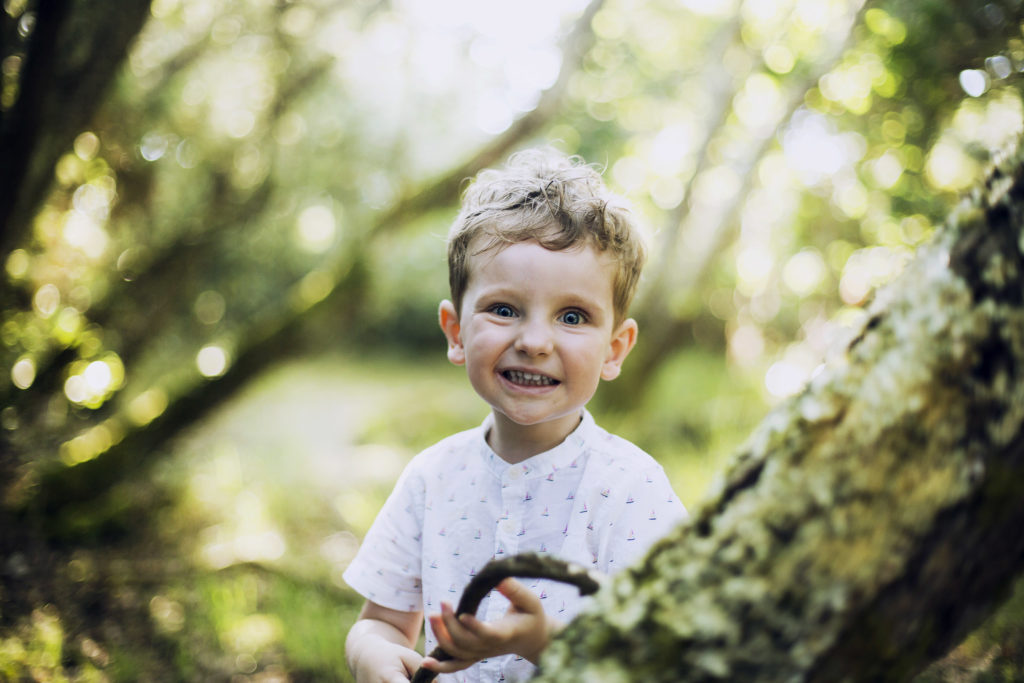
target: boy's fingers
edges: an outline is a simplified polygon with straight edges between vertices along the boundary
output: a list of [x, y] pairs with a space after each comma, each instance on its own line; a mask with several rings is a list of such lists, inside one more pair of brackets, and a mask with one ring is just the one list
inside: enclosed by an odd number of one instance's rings
[[413, 674], [421, 665], [424, 659], [420, 654], [412, 650], [408, 650], [400, 655], [402, 663], [406, 670], [407, 678]]
[[480, 634], [486, 630], [486, 624], [478, 619], [473, 615], [468, 613], [458, 616], [458, 623], [469, 631], [475, 634]]
[[484, 625], [469, 614], [457, 615], [450, 607], [446, 610], [443, 605], [441, 617], [445, 625], [452, 640], [460, 643], [464, 646], [472, 646], [469, 640], [479, 637], [481, 629]]
[[473, 660], [454, 659], [442, 661], [437, 660], [431, 657], [428, 657], [423, 660], [423, 667], [429, 670], [439, 674], [456, 672], [467, 668], [476, 662]]
[[506, 578], [497, 586], [497, 590], [508, 599], [511, 605], [520, 612], [535, 613], [543, 609], [539, 598], [523, 584], [517, 580], [512, 578]]
[[472, 636], [458, 622], [454, 615], [443, 613], [439, 615], [431, 615], [429, 619], [438, 645], [446, 652], [454, 658], [464, 660], [472, 660], [476, 657], [472, 649], [472, 643], [467, 642]]

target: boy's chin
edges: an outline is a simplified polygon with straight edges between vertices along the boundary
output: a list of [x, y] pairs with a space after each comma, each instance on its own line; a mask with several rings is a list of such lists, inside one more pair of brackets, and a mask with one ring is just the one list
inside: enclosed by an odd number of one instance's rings
[[532, 413], [516, 413], [508, 412], [492, 407], [495, 418], [508, 422], [522, 428], [553, 426], [563, 421], [569, 422], [573, 419], [578, 419], [582, 416], [583, 406], [572, 410], [557, 414], [545, 413], [536, 414]]

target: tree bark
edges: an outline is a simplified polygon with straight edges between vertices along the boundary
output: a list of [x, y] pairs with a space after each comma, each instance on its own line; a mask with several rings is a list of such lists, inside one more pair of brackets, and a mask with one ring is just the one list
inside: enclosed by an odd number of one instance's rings
[[1024, 508], [1019, 501], [1024, 468], [1024, 154], [1018, 153], [957, 209], [896, 282], [878, 294], [859, 333], [800, 394], [775, 409], [753, 434], [696, 517], [654, 547], [643, 562], [623, 572], [596, 594], [594, 607], [570, 624], [542, 657], [540, 681], [777, 681], [906, 680], [957, 642], [1004, 598], [1024, 559]]

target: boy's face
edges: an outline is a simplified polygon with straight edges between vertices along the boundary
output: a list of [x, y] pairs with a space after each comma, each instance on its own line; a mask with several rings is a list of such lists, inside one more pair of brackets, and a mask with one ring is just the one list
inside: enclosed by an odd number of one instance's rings
[[494, 409], [496, 420], [504, 417], [519, 425], [566, 426], [565, 437], [578, 421], [581, 410], [595, 392], [600, 379], [614, 379], [636, 339], [637, 325], [631, 318], [615, 326], [613, 303], [614, 261], [590, 246], [552, 252], [533, 241], [518, 243], [471, 257], [468, 285], [459, 312], [447, 300], [441, 304], [440, 321], [449, 343], [448, 358], [457, 365], [464, 364], [475, 391]]

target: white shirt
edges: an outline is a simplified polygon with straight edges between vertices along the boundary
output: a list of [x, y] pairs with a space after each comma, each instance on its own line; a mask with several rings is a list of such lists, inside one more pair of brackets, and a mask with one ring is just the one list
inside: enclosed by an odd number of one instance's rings
[[[654, 542], [687, 516], [660, 466], [654, 459], [631, 443], [600, 428], [586, 410], [580, 425], [558, 446], [512, 466], [491, 450], [485, 439], [494, 419], [490, 416], [480, 427], [453, 435], [420, 453], [409, 463], [364, 540], [360, 550], [344, 574], [345, 581], [367, 599], [390, 609], [439, 613], [441, 600], [456, 605], [468, 580], [489, 560], [525, 552], [548, 553], [609, 574], [636, 562]], [[440, 681], [519, 681], [528, 679], [535, 669], [528, 660], [510, 655], [485, 660], [462, 672], [440, 676]], [[549, 616], [568, 622], [583, 605], [575, 587], [545, 579], [527, 579], [526, 584], [539, 595]], [[493, 591], [481, 604], [476, 616], [487, 622], [503, 617], [509, 601]], [[436, 639], [426, 621], [426, 652], [436, 647]]]

